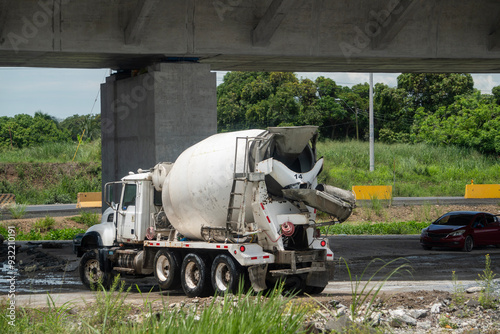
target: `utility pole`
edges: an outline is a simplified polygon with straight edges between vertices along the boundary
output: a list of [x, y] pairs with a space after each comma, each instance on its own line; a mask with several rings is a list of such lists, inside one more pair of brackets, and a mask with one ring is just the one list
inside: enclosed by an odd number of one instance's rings
[[369, 80], [369, 86], [370, 84], [369, 91], [369, 141], [370, 161], [370, 171], [374, 171], [374, 122], [373, 89], [373, 73], [370, 73]]

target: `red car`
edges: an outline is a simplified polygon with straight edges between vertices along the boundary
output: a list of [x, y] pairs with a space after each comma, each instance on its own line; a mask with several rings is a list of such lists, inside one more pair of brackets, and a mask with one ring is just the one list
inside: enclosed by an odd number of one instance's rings
[[455, 211], [447, 213], [440, 217], [429, 226], [423, 229], [421, 234], [420, 243], [424, 249], [430, 249], [433, 247], [441, 247], [460, 248], [465, 251], [469, 252], [476, 246], [494, 245], [500, 248], [500, 221], [499, 216], [484, 212], [468, 211]]

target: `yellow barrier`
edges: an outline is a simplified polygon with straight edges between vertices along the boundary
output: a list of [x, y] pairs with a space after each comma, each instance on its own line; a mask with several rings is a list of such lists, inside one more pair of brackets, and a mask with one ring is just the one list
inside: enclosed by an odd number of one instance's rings
[[0, 194], [0, 207], [2, 207], [10, 205], [15, 205], [15, 195], [13, 194]]
[[380, 200], [388, 200], [392, 198], [392, 186], [353, 186], [352, 189], [356, 197], [356, 200], [372, 200], [373, 198], [377, 198]]
[[500, 198], [500, 184], [471, 184], [466, 186], [465, 194], [464, 198]]
[[82, 192], [77, 194], [77, 208], [83, 208], [94, 207], [99, 208], [97, 207], [102, 207], [102, 193], [100, 192]]

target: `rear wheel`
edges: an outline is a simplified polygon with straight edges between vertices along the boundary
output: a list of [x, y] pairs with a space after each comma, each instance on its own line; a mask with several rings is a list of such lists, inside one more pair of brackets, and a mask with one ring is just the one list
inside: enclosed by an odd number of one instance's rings
[[286, 295], [302, 295], [306, 290], [305, 279], [306, 278], [301, 275], [293, 275], [283, 278], [283, 294]]
[[312, 286], [306, 286], [304, 290], [304, 292], [311, 295], [316, 294], [320, 294], [324, 290], [326, 286], [322, 287]]
[[154, 262], [154, 274], [158, 284], [161, 289], [165, 290], [172, 289], [176, 289], [180, 287], [180, 259], [176, 254], [169, 250], [164, 249], [157, 252]]
[[221, 294], [225, 294], [230, 292], [234, 293], [238, 291], [240, 280], [244, 275], [243, 271], [239, 265], [234, 260], [231, 256], [224, 254], [220, 254], [215, 258], [211, 268], [211, 279], [213, 288], [215, 292]]
[[470, 235], [466, 237], [463, 248], [463, 251], [470, 252], [473, 248], [474, 244], [473, 239]]
[[202, 297], [210, 295], [213, 292], [210, 280], [210, 273], [208, 264], [208, 260], [197, 254], [189, 252], [183, 260], [181, 272], [181, 284], [184, 291], [188, 297]]
[[114, 276], [110, 273], [106, 273], [100, 269], [99, 261], [96, 250], [90, 250], [85, 253], [82, 257], [79, 264], [79, 270], [80, 278], [84, 286], [90, 289], [96, 289], [100, 283], [105, 289], [110, 287]]

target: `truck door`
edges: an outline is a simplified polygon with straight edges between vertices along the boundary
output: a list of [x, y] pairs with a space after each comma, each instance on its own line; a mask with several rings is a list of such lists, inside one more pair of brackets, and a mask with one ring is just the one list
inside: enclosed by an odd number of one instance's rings
[[123, 189], [122, 196], [118, 209], [117, 222], [117, 230], [118, 234], [117, 237], [118, 241], [125, 241], [123, 242], [131, 241], [136, 239], [136, 226], [137, 206], [136, 202], [137, 194], [137, 185], [134, 183], [126, 183]]

